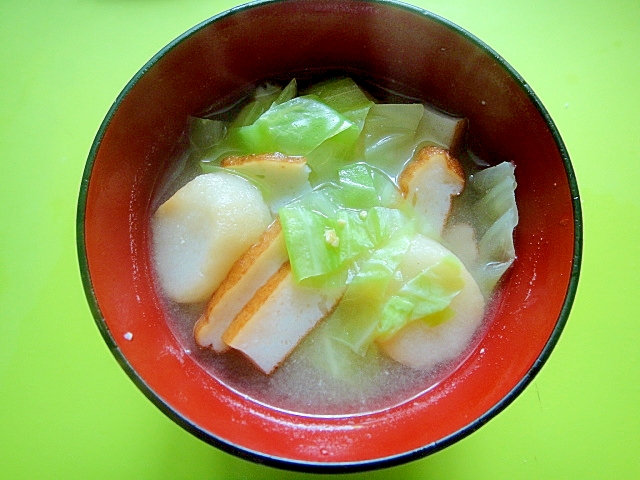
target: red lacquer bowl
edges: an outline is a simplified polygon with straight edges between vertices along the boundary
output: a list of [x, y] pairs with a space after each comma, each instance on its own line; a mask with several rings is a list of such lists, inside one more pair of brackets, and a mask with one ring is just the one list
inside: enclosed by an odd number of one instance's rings
[[[548, 113], [523, 79], [497, 54], [469, 33], [441, 18], [405, 4], [386, 1], [340, 0], [287, 0], [249, 4], [218, 15], [191, 29], [161, 51], [129, 82], [105, 118], [90, 151], [80, 191], [77, 234], [80, 266], [88, 300], [103, 337], [122, 367], [149, 399], [177, 423], [204, 441], [245, 458], [278, 467], [314, 471], [356, 471], [395, 465], [433, 453], [468, 435], [501, 411], [527, 386], [549, 356], [565, 325], [577, 286], [582, 244], [582, 223], [577, 185], [567, 152]], [[150, 199], [179, 150], [189, 115], [198, 115], [214, 105], [223, 105], [248, 88], [266, 79], [311, 75], [330, 70], [376, 81], [469, 120], [468, 145], [471, 152], [493, 162], [510, 161], [515, 164], [520, 221], [515, 233], [517, 259], [500, 290], [484, 336], [463, 364], [433, 388], [397, 406], [368, 414], [332, 417], [288, 413], [254, 401], [224, 386], [207, 372], [185, 351], [167, 325], [167, 315], [152, 277], [149, 246]]]

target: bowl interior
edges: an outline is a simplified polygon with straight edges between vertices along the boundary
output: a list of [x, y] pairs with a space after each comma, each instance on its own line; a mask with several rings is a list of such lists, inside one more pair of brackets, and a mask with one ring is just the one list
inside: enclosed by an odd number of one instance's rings
[[[492, 51], [444, 20], [408, 6], [386, 2], [306, 0], [263, 3], [237, 9], [203, 23], [164, 49], [130, 82], [111, 109], [94, 143], [83, 181], [79, 211], [79, 252], [87, 293], [102, 334], [122, 366], [147, 396], [172, 418], [200, 438], [238, 455], [293, 468], [322, 468], [327, 465], [368, 467], [399, 462], [430, 453], [473, 431], [512, 400], [540, 368], [559, 336], [574, 294], [579, 256], [580, 222], [576, 187], [564, 147], [544, 108], [520, 78]], [[167, 315], [152, 279], [149, 246], [150, 199], [181, 148], [188, 117], [225, 104], [265, 79], [311, 76], [330, 70], [344, 72], [361, 79], [370, 79], [469, 120], [468, 147], [475, 154], [493, 163], [509, 160], [516, 165], [517, 193], [520, 221], [515, 234], [517, 258], [495, 302], [486, 334], [464, 363], [431, 390], [395, 408], [351, 417], [295, 415], [257, 403], [231, 390], [206, 373], [182, 347], [168, 327]]]

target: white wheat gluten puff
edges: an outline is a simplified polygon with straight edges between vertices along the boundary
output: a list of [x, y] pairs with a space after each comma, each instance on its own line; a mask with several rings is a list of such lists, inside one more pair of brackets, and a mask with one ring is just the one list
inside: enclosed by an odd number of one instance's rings
[[206, 301], [226, 276], [234, 262], [253, 244], [258, 240], [271, 221], [271, 214], [258, 189], [247, 180], [231, 173], [221, 171], [198, 176], [183, 187], [157, 209], [151, 220], [154, 261], [160, 285], [169, 298], [180, 303]]
[[[452, 312], [452, 317], [440, 324], [432, 326], [420, 320], [416, 320], [408, 324], [388, 340], [378, 342], [384, 352], [396, 361], [417, 369], [430, 369], [458, 357], [469, 344], [483, 319], [485, 300], [478, 286], [467, 269], [463, 267], [462, 274], [464, 286], [458, 295], [454, 297], [449, 307]], [[446, 257], [453, 254], [438, 242], [422, 235], [417, 235], [413, 240], [400, 266], [403, 276], [410, 278]]]

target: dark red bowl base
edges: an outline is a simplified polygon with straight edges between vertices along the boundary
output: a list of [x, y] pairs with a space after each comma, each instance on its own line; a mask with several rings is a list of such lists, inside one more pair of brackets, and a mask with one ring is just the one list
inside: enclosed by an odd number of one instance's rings
[[[159, 54], [124, 90], [102, 127], [91, 154], [84, 181], [84, 210], [81, 204], [81, 262], [86, 262], [85, 282], [98, 324], [119, 361], [147, 395], [175, 420], [205, 440], [250, 458], [296, 468], [307, 466], [389, 464], [429, 453], [474, 430], [507, 404], [531, 378], [548, 355], [564, 323], [576, 280], [576, 228], [579, 224], [574, 197], [577, 192], [564, 147], [543, 108], [517, 75], [491, 51], [444, 21], [408, 7], [388, 3], [310, 0], [281, 2], [240, 9], [200, 25]], [[508, 161], [515, 163], [520, 221], [515, 234], [517, 258], [499, 295], [486, 332], [472, 354], [457, 370], [425, 394], [391, 409], [347, 419], [293, 415], [254, 402], [229, 390], [201, 368], [183, 349], [170, 330], [153, 280], [149, 249], [150, 198], [178, 152], [188, 117], [229, 101], [264, 79], [290, 77], [334, 69], [379, 82], [470, 120], [468, 147], [478, 156], [493, 163]]]

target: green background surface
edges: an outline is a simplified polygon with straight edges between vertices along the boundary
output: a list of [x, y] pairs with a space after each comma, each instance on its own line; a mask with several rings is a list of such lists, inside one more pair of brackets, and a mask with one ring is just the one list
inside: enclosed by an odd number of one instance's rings
[[[214, 449], [181, 429], [152, 405], [125, 375], [103, 342], [86, 303], [77, 264], [75, 236], [76, 201], [85, 161], [100, 123], [119, 92], [145, 62], [183, 31], [238, 2], [202, 0], [0, 0], [0, 226], [0, 477], [14, 479], [61, 478], [69, 479], [300, 478], [305, 475], [255, 465]], [[581, 279], [573, 309], [563, 336], [541, 373], [515, 402], [480, 430], [443, 451], [409, 464], [372, 473], [352, 474], [346, 478], [494, 479], [499, 478], [640, 478], [640, 297], [639, 288], [640, 148], [640, 1], [416, 0], [412, 3], [445, 17], [472, 32], [498, 51], [528, 82], [550, 112], [564, 138], [578, 178], [584, 213], [584, 252]]]

